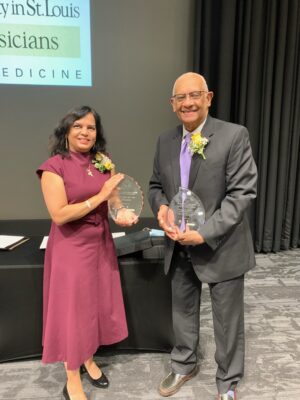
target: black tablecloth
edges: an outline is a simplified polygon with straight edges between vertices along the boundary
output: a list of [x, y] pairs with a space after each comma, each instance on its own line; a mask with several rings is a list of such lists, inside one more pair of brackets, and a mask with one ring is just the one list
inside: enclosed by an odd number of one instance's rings
[[[173, 340], [171, 309], [171, 290], [169, 277], [163, 274], [163, 238], [150, 238], [148, 231], [139, 231], [114, 239], [117, 252], [129, 332], [129, 337], [124, 341], [108, 348], [122, 349], [169, 351], [172, 346]], [[43, 236], [31, 236], [29, 241], [10, 251], [0, 251], [0, 361], [32, 357], [41, 355], [42, 317], [42, 287], [44, 251], [39, 249]]]

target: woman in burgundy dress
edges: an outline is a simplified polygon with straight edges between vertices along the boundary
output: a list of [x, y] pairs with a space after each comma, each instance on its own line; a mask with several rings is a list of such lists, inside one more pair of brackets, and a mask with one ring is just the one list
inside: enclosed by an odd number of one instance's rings
[[[53, 135], [51, 158], [41, 165], [37, 172], [41, 180], [42, 190], [47, 208], [52, 219], [52, 224], [45, 255], [44, 276], [43, 335], [43, 362], [48, 363], [63, 361], [67, 375], [67, 382], [62, 392], [66, 399], [87, 400], [83, 390], [80, 373], [85, 373], [93, 385], [102, 388], [108, 387], [108, 379], [93, 360], [93, 355], [99, 346], [119, 342], [128, 336], [118, 266], [114, 245], [109, 227], [107, 200], [112, 197], [115, 188], [123, 178], [122, 174], [114, 174], [114, 167], [105, 151], [105, 141], [99, 115], [90, 107], [84, 106], [71, 110], [61, 121]], [[120, 221], [120, 225], [129, 225], [127, 223]]]

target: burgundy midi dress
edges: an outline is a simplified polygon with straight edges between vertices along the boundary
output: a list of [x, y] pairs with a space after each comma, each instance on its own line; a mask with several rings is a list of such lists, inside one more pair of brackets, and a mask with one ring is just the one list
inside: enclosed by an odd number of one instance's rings
[[[45, 256], [44, 269], [43, 316], [43, 353], [42, 360], [45, 364], [60, 361], [67, 362], [68, 369], [72, 370], [76, 369], [96, 352], [99, 346], [113, 344], [126, 338], [128, 334], [118, 266], [114, 244], [109, 227], [107, 202], [104, 203], [81, 219], [59, 226], [52, 222]], [[81, 202], [97, 194], [110, 176], [109, 172], [101, 173], [93, 166], [90, 154], [70, 152], [70, 157], [53, 156], [40, 166], [37, 172], [40, 177], [43, 171], [49, 171], [59, 175], [63, 179], [69, 204]], [[87, 173], [89, 168], [92, 172], [92, 176]]]

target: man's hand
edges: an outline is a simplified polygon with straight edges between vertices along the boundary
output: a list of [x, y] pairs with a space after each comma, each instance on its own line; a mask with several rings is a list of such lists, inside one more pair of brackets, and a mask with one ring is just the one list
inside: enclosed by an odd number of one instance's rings
[[188, 225], [186, 228], [186, 230], [184, 233], [180, 233], [180, 231], [176, 236], [176, 240], [182, 245], [191, 245], [193, 246], [203, 244], [205, 241], [203, 237], [199, 232], [191, 230], [188, 229]]
[[165, 205], [161, 205], [157, 217], [159, 225], [164, 231], [167, 236], [171, 239], [178, 242], [182, 245], [194, 245], [192, 246], [203, 244], [205, 241], [201, 234], [199, 232], [195, 231], [189, 229], [188, 225], [186, 226], [186, 230], [184, 233], [180, 232], [179, 228], [172, 224], [172, 216], [174, 217], [171, 210], [169, 210], [169, 207]]
[[169, 213], [170, 211], [169, 207], [165, 205], [161, 205], [158, 212], [157, 217], [158, 222], [160, 227], [164, 230], [165, 234], [171, 239], [175, 241], [174, 236], [176, 233], [174, 229], [170, 226], [169, 222], [168, 217], [170, 217]]
[[161, 205], [158, 212], [157, 217], [158, 222], [160, 227], [166, 232], [167, 228], [168, 230], [168, 225], [167, 218], [169, 207], [165, 205]]

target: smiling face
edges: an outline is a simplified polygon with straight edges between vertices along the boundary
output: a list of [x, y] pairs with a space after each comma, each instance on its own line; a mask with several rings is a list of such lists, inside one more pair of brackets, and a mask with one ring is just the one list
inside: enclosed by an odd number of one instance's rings
[[97, 131], [96, 130], [96, 124], [95, 119], [92, 113], [88, 113], [87, 115], [75, 121], [70, 128], [67, 137], [70, 150], [74, 152], [89, 152], [95, 143]]
[[191, 132], [197, 128], [206, 118], [211, 102], [213, 96], [213, 92], [208, 91], [207, 85], [203, 77], [195, 73], [186, 73], [178, 78], [175, 83], [171, 100], [173, 110], [176, 114], [187, 130]]

